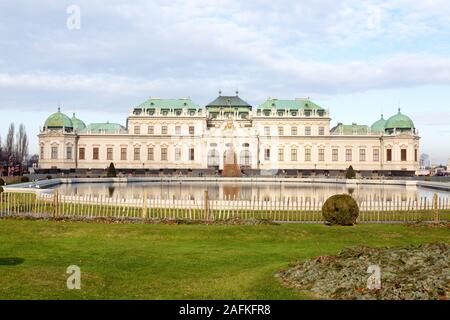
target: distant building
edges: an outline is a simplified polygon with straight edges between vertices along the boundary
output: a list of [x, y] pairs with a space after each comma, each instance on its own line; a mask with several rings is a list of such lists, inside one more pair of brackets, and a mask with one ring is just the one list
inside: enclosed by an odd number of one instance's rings
[[48, 117], [38, 137], [40, 150], [39, 169], [105, 169], [112, 161], [117, 169], [211, 169], [222, 170], [227, 160], [236, 161], [241, 168], [249, 170], [294, 170], [298, 172], [342, 172], [352, 165], [355, 170], [372, 174], [412, 175], [419, 169], [419, 136], [412, 120], [400, 112], [386, 120], [382, 117], [371, 126], [340, 123], [331, 129], [329, 111], [307, 99], [282, 100], [270, 98], [255, 108], [237, 96], [224, 96], [219, 93], [218, 97], [203, 108], [196, 104], [190, 99], [170, 99], [150, 98], [130, 110], [125, 126], [114, 123], [93, 123], [88, 125], [74, 116], [70, 118], [59, 111]]
[[424, 170], [428, 168], [431, 168], [431, 162], [430, 158], [428, 154], [421, 154], [420, 158], [420, 162], [419, 165], [421, 170]]

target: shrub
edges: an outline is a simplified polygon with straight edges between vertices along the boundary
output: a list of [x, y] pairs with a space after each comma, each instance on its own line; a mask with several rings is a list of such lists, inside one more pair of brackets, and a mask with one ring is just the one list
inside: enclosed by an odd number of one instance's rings
[[52, 179], [52, 176], [51, 175], [47, 175], [46, 177], [48, 180]]
[[116, 177], [117, 174], [116, 171], [114, 164], [111, 162], [107, 170], [107, 177]]
[[0, 186], [0, 192], [1, 194], [4, 190], [3, 187]]
[[5, 181], [1, 178], [0, 179], [0, 186], [5, 185]]
[[329, 224], [334, 225], [352, 225], [356, 223], [356, 220], [359, 214], [359, 209], [358, 205], [354, 199], [350, 195], [344, 194], [339, 194], [331, 197], [327, 199], [322, 208], [322, 214], [325, 219]]
[[350, 164], [350, 166], [346, 171], [346, 179], [354, 179], [356, 178], [356, 174], [352, 166]]
[[29, 177], [25, 176], [22, 176], [20, 179], [20, 180], [22, 183], [29, 182], [30, 181]]

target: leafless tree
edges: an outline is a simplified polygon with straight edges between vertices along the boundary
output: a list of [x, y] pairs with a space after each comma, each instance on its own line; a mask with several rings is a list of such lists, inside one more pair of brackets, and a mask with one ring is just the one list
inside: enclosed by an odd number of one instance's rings
[[25, 161], [28, 155], [28, 139], [24, 124], [20, 124], [18, 132], [17, 132], [15, 149], [16, 161], [21, 162]]
[[7, 135], [5, 149], [6, 155], [8, 159], [13, 155], [14, 151], [15, 129], [14, 123], [10, 123], [10, 124]]

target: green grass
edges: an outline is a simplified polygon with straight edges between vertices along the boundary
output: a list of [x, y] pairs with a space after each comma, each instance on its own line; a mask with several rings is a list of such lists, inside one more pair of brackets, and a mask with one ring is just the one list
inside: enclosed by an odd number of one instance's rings
[[[103, 224], [99, 223], [42, 221], [2, 219], [0, 225], [0, 298], [5, 299], [211, 299], [299, 299], [312, 297], [307, 294], [283, 287], [274, 276], [276, 272], [285, 268], [292, 262], [321, 255], [336, 254], [343, 248], [361, 245], [378, 246], [393, 246], [450, 240], [449, 228], [409, 227], [402, 225], [360, 225], [352, 227], [329, 227], [322, 225], [258, 225], [254, 226], [206, 225]], [[81, 290], [67, 290], [65, 269], [72, 264], [78, 265], [82, 271]]]

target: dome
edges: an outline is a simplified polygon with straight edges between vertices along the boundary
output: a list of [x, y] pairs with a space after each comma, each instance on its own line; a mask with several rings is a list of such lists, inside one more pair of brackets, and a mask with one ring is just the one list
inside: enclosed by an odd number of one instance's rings
[[79, 131], [85, 129], [86, 127], [85, 123], [81, 120], [75, 117], [75, 113], [73, 113], [73, 117], [71, 119], [73, 125], [73, 129]]
[[385, 128], [388, 129], [414, 129], [415, 127], [413, 121], [407, 116], [401, 113], [399, 108], [398, 113], [387, 120]]
[[73, 125], [71, 119], [66, 115], [60, 112], [60, 111], [59, 107], [57, 112], [49, 116], [46, 120], [44, 126], [45, 129], [60, 129], [64, 128], [69, 129], [73, 129]]
[[383, 115], [381, 115], [381, 118], [379, 120], [372, 124], [371, 129], [372, 132], [384, 132], [386, 127], [387, 120], [384, 119]]

